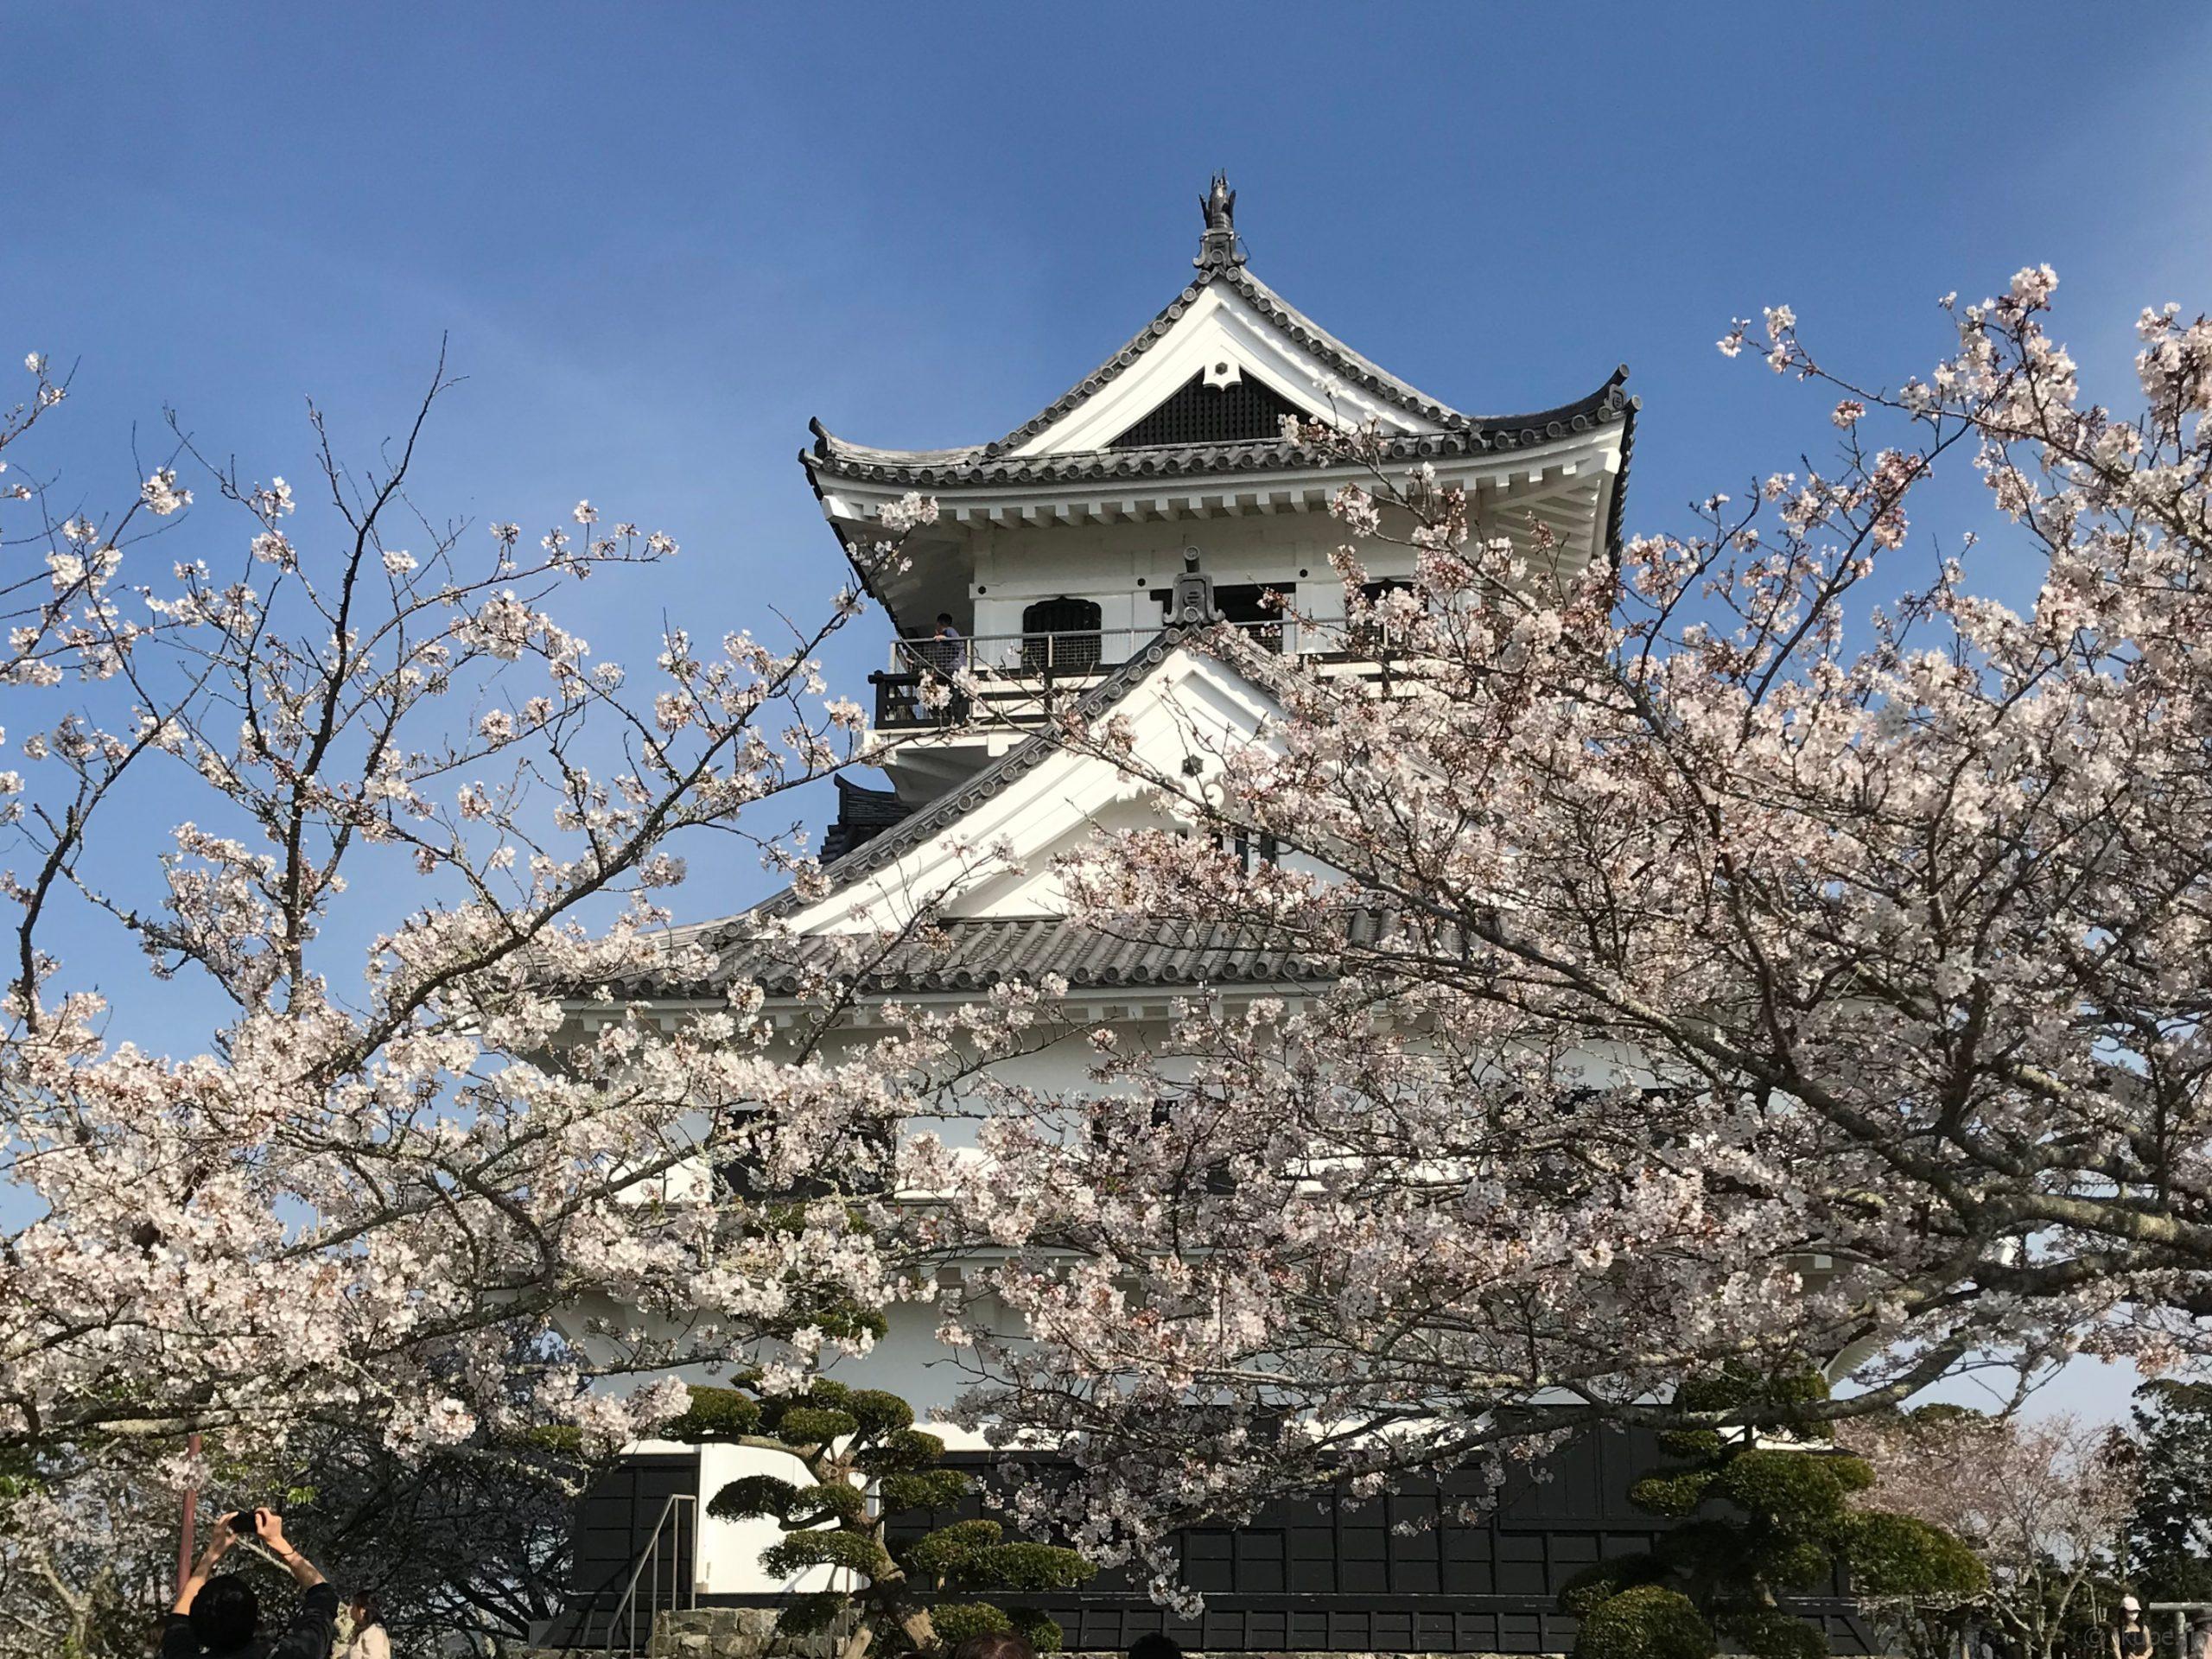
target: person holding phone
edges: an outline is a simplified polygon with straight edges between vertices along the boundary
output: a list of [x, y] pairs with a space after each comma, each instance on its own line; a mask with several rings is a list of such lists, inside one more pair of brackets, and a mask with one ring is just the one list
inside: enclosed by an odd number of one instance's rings
[[[319, 1570], [285, 1540], [280, 1516], [264, 1508], [223, 1515], [206, 1550], [180, 1589], [162, 1639], [159, 1659], [224, 1659], [227, 1655], [270, 1659], [330, 1659], [340, 1599]], [[296, 1615], [273, 1643], [262, 1637], [259, 1598], [238, 1573], [211, 1579], [214, 1568], [229, 1548], [242, 1537], [251, 1537], [291, 1574], [302, 1592]]]

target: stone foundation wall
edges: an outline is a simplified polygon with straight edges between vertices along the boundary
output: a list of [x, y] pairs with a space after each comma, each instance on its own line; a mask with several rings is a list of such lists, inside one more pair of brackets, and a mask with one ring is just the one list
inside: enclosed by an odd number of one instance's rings
[[776, 1633], [777, 1611], [770, 1607], [708, 1607], [664, 1613], [657, 1618], [645, 1659], [832, 1659], [842, 1633], [842, 1624], [820, 1635], [797, 1637]]

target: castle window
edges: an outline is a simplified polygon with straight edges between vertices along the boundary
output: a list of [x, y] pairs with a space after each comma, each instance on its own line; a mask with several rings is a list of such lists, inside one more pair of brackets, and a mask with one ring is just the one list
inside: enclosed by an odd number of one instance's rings
[[1026, 672], [1046, 675], [1085, 674], [1096, 671], [1102, 658], [1102, 608], [1096, 601], [1063, 596], [1027, 606], [1022, 615], [1022, 667]]
[[1215, 610], [1224, 620], [1240, 628], [1255, 642], [1271, 651], [1281, 652], [1284, 639], [1284, 612], [1287, 598], [1296, 590], [1294, 583], [1217, 585], [1213, 592]]
[[715, 1164], [715, 1173], [721, 1195], [757, 1204], [804, 1202], [830, 1196], [860, 1197], [881, 1195], [892, 1190], [899, 1137], [896, 1124], [880, 1122], [856, 1123], [837, 1150], [825, 1158], [820, 1166], [786, 1183], [770, 1180], [759, 1147], [747, 1145], [748, 1132], [772, 1133], [772, 1126], [765, 1109], [750, 1103], [724, 1108], [736, 1151]]
[[[1370, 617], [1354, 626], [1348, 642], [1356, 649], [1373, 655], [1407, 645], [1403, 627]], [[1388, 578], [1361, 584], [1361, 594], [1371, 605], [1381, 601], [1396, 592], [1416, 592], [1414, 583], [1397, 578]]]
[[1236, 861], [1246, 873], [1250, 873], [1256, 865], [1274, 865], [1280, 861], [1280, 843], [1273, 834], [1261, 833], [1256, 835], [1247, 827], [1241, 825], [1222, 830], [1218, 842], [1223, 851]]

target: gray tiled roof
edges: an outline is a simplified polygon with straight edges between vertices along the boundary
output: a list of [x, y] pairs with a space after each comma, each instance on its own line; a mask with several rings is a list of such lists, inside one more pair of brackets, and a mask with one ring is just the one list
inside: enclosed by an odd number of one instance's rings
[[[754, 982], [771, 995], [790, 995], [829, 982], [868, 994], [981, 991], [995, 984], [1059, 976], [1074, 989], [1316, 983], [1335, 977], [1342, 944], [1262, 923], [1138, 922], [1096, 926], [1062, 918], [944, 920], [911, 937], [886, 940], [855, 936], [735, 936], [719, 948], [712, 975], [706, 985], [650, 987], [662, 991], [719, 991], [735, 982]], [[1347, 919], [1345, 938], [1371, 944], [1384, 925], [1370, 912]]]
[[914, 810], [893, 790], [869, 789], [841, 774], [833, 779], [839, 806], [837, 819], [824, 830], [821, 850], [822, 859], [833, 861], [901, 821]]
[[[860, 448], [834, 436], [815, 422], [816, 447], [800, 457], [810, 472], [893, 486], [920, 488], [1135, 479], [1295, 468], [1336, 459], [1317, 447], [1278, 439], [1084, 451], [1031, 457], [993, 456], [985, 449], [911, 453]], [[1554, 410], [1491, 419], [1442, 432], [1398, 435], [1389, 442], [1388, 460], [1409, 461], [1457, 457], [1532, 446], [1616, 422], [1631, 423], [1637, 403], [1621, 390], [1624, 368], [1586, 397]]]
[[621, 996], [717, 995], [735, 984], [758, 984], [769, 995], [799, 995], [836, 987], [873, 996], [930, 991], [985, 991], [995, 983], [1030, 982], [1058, 975], [1073, 992], [1113, 988], [1192, 988], [1222, 984], [1319, 984], [1336, 977], [1344, 944], [1376, 944], [1390, 927], [1376, 912], [1355, 912], [1330, 938], [1256, 920], [1253, 923], [1079, 923], [1064, 916], [950, 918], [901, 937], [849, 933], [762, 933], [742, 919], [678, 931], [687, 943], [702, 943], [715, 957], [704, 980], [638, 978], [620, 985]]
[[[1083, 983], [1191, 983], [1157, 976], [1170, 967], [1181, 974], [1227, 963], [1222, 973], [1258, 969], [1265, 953], [1259, 939], [1156, 940], [1152, 946], [1160, 954], [1118, 955], [1105, 940], [1062, 938], [1048, 950], [1035, 928], [1047, 925], [1039, 919], [1021, 935], [965, 931], [1009, 926], [1013, 924], [953, 922], [938, 925], [942, 940], [903, 942], [886, 957], [884, 985], [922, 985], [929, 976], [999, 971], [1060, 972], [1071, 978], [1116, 972], [1152, 976], [1120, 982], [1084, 977]], [[741, 916], [674, 928], [666, 938], [670, 950], [696, 945], [715, 952], [718, 963], [708, 985], [687, 984], [642, 976], [619, 988], [625, 995], [686, 995], [751, 976], [787, 991], [806, 974], [820, 972], [853, 946], [853, 937], [778, 934], [772, 925], [812, 902], [789, 887]], [[1049, 728], [1029, 737], [976, 776], [823, 867], [824, 893], [834, 893], [894, 861], [916, 845], [973, 810], [1058, 751], [1058, 738]], [[1089, 720], [1117, 702], [1200, 629], [1177, 625], [1168, 628], [1077, 701], [1071, 713]], [[1275, 976], [1286, 979], [1314, 976], [1285, 972]], [[1046, 953], [1057, 965], [1038, 967]], [[969, 978], [958, 985], [991, 982]]]
[[[642, 976], [617, 988], [626, 996], [683, 996], [715, 993], [741, 980], [756, 982], [772, 995], [791, 995], [817, 980], [853, 978], [861, 992], [969, 991], [1013, 979], [1057, 974], [1075, 988], [1319, 982], [1333, 977], [1342, 946], [1260, 921], [1207, 925], [1169, 921], [1145, 927], [1097, 928], [1057, 918], [938, 920], [906, 936], [794, 934], [775, 925], [813, 901], [788, 888], [740, 916], [671, 930], [669, 950], [699, 945], [715, 955], [704, 982]], [[1058, 751], [1058, 736], [1049, 728], [1038, 732], [971, 779], [823, 868], [828, 893], [872, 874], [982, 804]], [[1071, 714], [1090, 721], [1121, 700], [1179, 649], [1205, 647], [1205, 627], [1173, 625], [1077, 701]], [[1348, 917], [1345, 938], [1371, 943], [1383, 936], [1387, 925], [1371, 912]], [[1262, 674], [1274, 664], [1260, 658], [1248, 666]]]
[[1621, 391], [1628, 371], [1624, 365], [1597, 391], [1570, 404], [1534, 413], [1490, 416], [1472, 416], [1451, 408], [1383, 370], [1298, 311], [1239, 263], [1210, 263], [1154, 320], [1109, 359], [1038, 415], [994, 442], [949, 449], [902, 450], [855, 444], [830, 433], [818, 420], [810, 423], [816, 444], [799, 456], [811, 476], [830, 475], [897, 486], [929, 488], [1164, 476], [1294, 467], [1325, 459], [1310, 447], [1269, 441], [1089, 451], [1025, 458], [1010, 453], [1103, 389], [1147, 352], [1211, 284], [1221, 283], [1234, 289], [1287, 336], [1347, 379], [1386, 402], [1446, 429], [1440, 433], [1406, 435], [1393, 445], [1391, 458], [1414, 461], [1535, 445], [1613, 421], [1632, 421], [1636, 404]]

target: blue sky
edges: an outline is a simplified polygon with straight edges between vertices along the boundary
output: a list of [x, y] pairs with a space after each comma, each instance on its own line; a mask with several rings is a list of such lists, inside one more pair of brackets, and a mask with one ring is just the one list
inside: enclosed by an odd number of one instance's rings
[[[10, 105], [0, 160], [0, 363], [36, 348], [78, 366], [67, 416], [38, 460], [94, 502], [127, 493], [164, 404], [253, 474], [308, 475], [307, 397], [359, 456], [403, 421], [444, 335], [467, 381], [435, 426], [417, 494], [434, 512], [543, 526], [582, 496], [681, 540], [680, 582], [594, 592], [594, 645], [632, 655], [671, 607], [703, 634], [817, 610], [842, 568], [793, 459], [811, 415], [861, 441], [924, 446], [996, 436], [1050, 400], [1147, 319], [1185, 279], [1207, 174], [1229, 170], [1253, 267], [1300, 308], [1422, 388], [1475, 411], [1538, 408], [1583, 392], [1624, 359], [1644, 404], [1628, 512], [1631, 530], [1680, 525], [1683, 502], [1827, 449], [1822, 400], [1713, 350], [1730, 316], [1786, 300], [1821, 354], [1894, 381], [1944, 349], [1938, 294], [1993, 292], [2024, 262], [2059, 268], [2061, 325], [2096, 390], [2124, 397], [2134, 311], [2147, 302], [2212, 305], [2212, 9], [2198, 5], [1177, 5], [72, 7], [4, 3], [0, 16]], [[749, 866], [694, 881], [693, 907], [728, 910], [762, 890]], [[873, 633], [835, 659], [853, 682], [877, 659]]]
[[[2212, 208], [2212, 10], [2200, 6], [1221, 7], [690, 6], [0, 7], [15, 105], [1, 166], [11, 234], [0, 240], [0, 345], [79, 363], [69, 418], [47, 461], [98, 499], [131, 478], [130, 436], [175, 404], [200, 437], [260, 473], [307, 473], [303, 398], [315, 397], [356, 455], [401, 421], [444, 334], [466, 385], [435, 427], [419, 496], [435, 511], [542, 524], [581, 495], [679, 537], [685, 609], [702, 630], [757, 621], [769, 602], [809, 614], [839, 568], [793, 458], [813, 415], [849, 437], [913, 446], [995, 436], [1052, 398], [1147, 319], [1186, 276], [1207, 173], [1229, 169], [1253, 266], [1305, 310], [1427, 390], [1476, 411], [1539, 408], [1582, 392], [1624, 359], [1645, 404], [1629, 506], [1631, 529], [1681, 523], [1681, 504], [1827, 446], [1821, 400], [1712, 350], [1729, 316], [1786, 299], [1822, 353], [1896, 378], [1944, 346], [1936, 295], [1988, 292], [2032, 258], [2061, 269], [2062, 327], [2091, 371], [2121, 393], [2135, 308], [2169, 298], [2203, 305]], [[603, 597], [609, 650], [657, 621], [665, 588]]]

